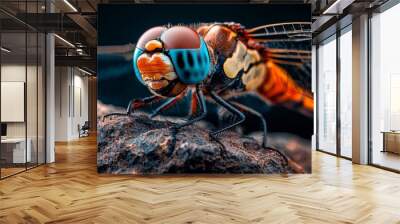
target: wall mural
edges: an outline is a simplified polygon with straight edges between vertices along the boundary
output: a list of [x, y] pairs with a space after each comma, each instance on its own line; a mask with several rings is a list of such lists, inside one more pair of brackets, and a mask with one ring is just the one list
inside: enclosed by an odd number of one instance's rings
[[98, 144], [97, 164], [99, 173], [127, 174], [209, 173], [311, 173], [311, 136], [313, 132], [313, 97], [311, 91], [311, 10], [308, 5], [270, 5], [244, 4], [226, 5], [180, 4], [168, 5], [139, 4], [135, 5], [100, 5], [98, 19]]

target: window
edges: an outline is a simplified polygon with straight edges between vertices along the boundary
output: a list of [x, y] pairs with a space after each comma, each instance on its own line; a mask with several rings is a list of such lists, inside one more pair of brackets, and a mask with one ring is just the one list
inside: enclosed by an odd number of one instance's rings
[[400, 4], [399, 4], [381, 13], [373, 15], [371, 19], [371, 71], [370, 84], [371, 90], [370, 105], [370, 137], [372, 142], [371, 155], [371, 161], [373, 164], [397, 170], [400, 170], [400, 105], [399, 101], [400, 89], [400, 67], [398, 57], [400, 50], [400, 33], [398, 29], [398, 23], [400, 20]]
[[345, 157], [352, 158], [352, 33], [351, 26], [344, 29], [340, 37], [340, 82], [340, 93], [340, 132], [340, 154]]
[[321, 150], [332, 153], [336, 153], [336, 108], [336, 79], [337, 75], [336, 68], [336, 36], [331, 36], [326, 42], [319, 45], [318, 52], [318, 91], [318, 100], [317, 98], [318, 110], [318, 149]]
[[[46, 56], [45, 51], [45, 34], [29, 26], [0, 11], [0, 17], [9, 22], [12, 26], [0, 22], [0, 45], [1, 49], [0, 56], [0, 89], [1, 91], [0, 104], [2, 135], [0, 147], [0, 178], [4, 178], [37, 166], [46, 162], [45, 161], [45, 60]], [[41, 6], [44, 5], [44, 1], [36, 1], [32, 2], [18, 2], [18, 6], [21, 10], [21, 16], [24, 12], [31, 13], [37, 13], [42, 11]], [[14, 3], [1, 1], [0, 6], [6, 6]]]

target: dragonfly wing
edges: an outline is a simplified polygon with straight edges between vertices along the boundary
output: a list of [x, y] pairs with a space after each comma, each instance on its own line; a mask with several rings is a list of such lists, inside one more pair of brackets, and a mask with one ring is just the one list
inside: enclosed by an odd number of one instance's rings
[[261, 40], [270, 42], [279, 41], [299, 41], [308, 40], [312, 38], [311, 26], [311, 22], [290, 22], [286, 23], [282, 23], [270, 24], [264, 25], [249, 29], [246, 29], [246, 33], [248, 37]]
[[248, 37], [254, 41], [264, 46], [265, 46], [265, 56], [267, 60], [272, 61], [284, 68], [293, 79], [301, 86], [307, 89], [311, 89], [311, 45], [312, 35], [310, 22], [291, 22], [287, 23], [283, 23], [271, 24], [260, 26], [246, 30]]

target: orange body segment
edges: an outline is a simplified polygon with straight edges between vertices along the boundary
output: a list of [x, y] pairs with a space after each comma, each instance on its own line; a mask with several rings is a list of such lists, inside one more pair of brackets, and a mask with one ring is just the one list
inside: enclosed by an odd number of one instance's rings
[[294, 104], [298, 104], [301, 108], [297, 109], [303, 109], [312, 113], [314, 105], [313, 97], [310, 92], [300, 87], [296, 83], [284, 69], [278, 65], [272, 62], [266, 62], [267, 73], [263, 84], [259, 87], [258, 91], [268, 100], [275, 104], [285, 104], [289, 105]]
[[191, 105], [190, 112], [192, 116], [196, 114], [198, 108], [197, 104], [198, 106], [198, 99], [195, 93], [194, 92], [193, 90], [192, 94]]

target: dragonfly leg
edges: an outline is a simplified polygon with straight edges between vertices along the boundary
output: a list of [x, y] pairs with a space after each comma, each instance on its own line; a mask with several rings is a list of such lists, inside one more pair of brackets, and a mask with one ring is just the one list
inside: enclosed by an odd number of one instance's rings
[[195, 94], [196, 94], [198, 100], [199, 106], [200, 111], [201, 111], [200, 115], [189, 120], [181, 124], [179, 124], [174, 127], [175, 129], [179, 129], [186, 126], [190, 125], [205, 118], [207, 114], [207, 111], [205, 98], [202, 92], [199, 88], [196, 88]]
[[255, 116], [259, 117], [262, 122], [263, 130], [263, 138], [262, 147], [265, 149], [269, 148], [267, 149], [273, 150], [280, 154], [285, 160], [286, 164], [288, 164], [288, 160], [286, 155], [277, 149], [270, 147], [267, 146], [267, 123], [263, 115], [257, 111], [249, 107], [237, 102], [234, 102], [230, 101], [230, 103], [234, 105], [244, 112], [255, 115]]
[[172, 154], [174, 151], [175, 146], [176, 142], [176, 136], [180, 128], [190, 125], [205, 118], [205, 117], [207, 113], [206, 102], [204, 96], [202, 92], [199, 88], [196, 88], [195, 95], [196, 95], [199, 103], [199, 107], [201, 111], [201, 113], [200, 115], [189, 120], [181, 124], [178, 124], [172, 127], [171, 128], [172, 143], [170, 145], [168, 151], [168, 156], [172, 155]]
[[189, 106], [189, 112], [187, 116], [186, 120], [189, 120], [195, 116], [197, 112], [199, 106], [198, 105], [200, 101], [200, 100], [197, 93], [196, 94], [196, 89], [192, 89], [191, 92], [191, 98]]
[[234, 105], [244, 112], [254, 115], [261, 119], [263, 131], [263, 138], [262, 145], [265, 149], [267, 146], [267, 123], [263, 115], [257, 111], [249, 107], [237, 102], [229, 102]]
[[158, 101], [162, 99], [162, 97], [154, 95], [152, 96], [141, 99], [135, 99], [130, 102], [127, 109], [127, 114], [130, 115], [134, 113], [137, 110], [146, 106], [150, 104]]
[[153, 96], [148, 97], [141, 99], [135, 99], [130, 101], [126, 111], [125, 113], [118, 112], [116, 113], [110, 113], [103, 116], [103, 120], [108, 117], [115, 116], [128, 116], [132, 115], [135, 111], [136, 110], [145, 106], [156, 101], [161, 99], [161, 97], [153, 95]]
[[128, 114], [126, 113], [114, 112], [116, 113], [110, 113], [103, 116], [102, 118], [103, 122], [106, 118], [114, 116], [128, 116]]
[[170, 98], [167, 100], [157, 108], [156, 108], [150, 116], [152, 118], [156, 117], [155, 116], [159, 115], [159, 113], [165, 110], [166, 110], [177, 103], [177, 102], [185, 96], [185, 94], [180, 94], [180, 95]]
[[215, 92], [211, 91], [210, 94], [211, 96], [217, 104], [223, 107], [233, 114], [239, 117], [240, 118], [239, 121], [238, 121], [223, 128], [219, 130], [215, 131], [211, 133], [211, 136], [214, 136], [219, 134], [238, 125], [244, 121], [246, 117], [245, 116], [244, 114], [229, 103], [222, 98], [223, 97], [218, 96]]

